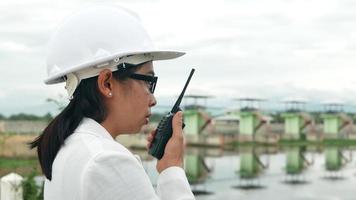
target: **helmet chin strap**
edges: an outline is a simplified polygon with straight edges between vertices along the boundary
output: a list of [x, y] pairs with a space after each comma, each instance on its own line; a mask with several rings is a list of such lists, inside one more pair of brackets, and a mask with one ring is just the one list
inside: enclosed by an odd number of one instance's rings
[[73, 73], [69, 73], [71, 74], [67, 74], [65, 80], [66, 80], [66, 84], [65, 89], [66, 89], [68, 94], [68, 98], [69, 100], [73, 99], [73, 95], [75, 91], [75, 90], [79, 84], [80, 83], [80, 79]]

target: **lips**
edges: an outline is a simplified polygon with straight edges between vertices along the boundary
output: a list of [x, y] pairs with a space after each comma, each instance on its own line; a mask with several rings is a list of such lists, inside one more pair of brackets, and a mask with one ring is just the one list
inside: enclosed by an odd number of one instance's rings
[[150, 123], [149, 122], [149, 119], [151, 115], [152, 114], [148, 114], [148, 116], [147, 114], [145, 120], [146, 118], [146, 124]]

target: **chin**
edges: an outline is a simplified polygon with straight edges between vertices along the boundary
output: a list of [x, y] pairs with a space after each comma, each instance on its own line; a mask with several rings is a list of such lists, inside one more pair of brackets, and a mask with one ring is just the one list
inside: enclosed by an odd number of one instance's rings
[[133, 125], [134, 124], [130, 125], [131, 126], [125, 128], [122, 132], [126, 134], [136, 134], [141, 132], [142, 130], [142, 126], [143, 128], [144, 124], [139, 124]]
[[129, 134], [137, 134], [141, 132], [143, 126], [140, 126], [127, 132]]
[[136, 133], [140, 133], [142, 131], [142, 127], [144, 126], [140, 126], [135, 132]]

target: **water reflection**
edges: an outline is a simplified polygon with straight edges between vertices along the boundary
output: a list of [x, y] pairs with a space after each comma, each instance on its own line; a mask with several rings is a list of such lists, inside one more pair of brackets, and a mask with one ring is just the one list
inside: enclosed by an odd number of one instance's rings
[[285, 170], [287, 175], [284, 182], [288, 184], [303, 184], [308, 183], [308, 182], [305, 177], [303, 172], [310, 166], [314, 163], [314, 160], [308, 160], [306, 157], [306, 147], [304, 146], [293, 146], [295, 147], [290, 147], [286, 149], [286, 166]]
[[236, 188], [245, 189], [258, 189], [266, 187], [262, 185], [259, 179], [259, 177], [263, 171], [268, 168], [269, 163], [267, 161], [266, 163], [262, 162], [259, 155], [256, 150], [257, 149], [253, 146], [249, 146], [251, 147], [246, 147], [240, 148], [240, 167], [238, 173], [240, 178], [240, 182], [238, 186], [234, 187]]
[[349, 155], [346, 155], [347, 151], [342, 149], [341, 147], [333, 146], [327, 146], [325, 150], [325, 167], [327, 171], [326, 174], [324, 178], [331, 180], [341, 180], [345, 178], [342, 173], [342, 168], [352, 161], [352, 152], [348, 151]]
[[209, 191], [203, 186], [205, 186], [204, 182], [208, 179], [211, 171], [212, 171], [213, 167], [214, 166], [208, 166], [204, 159], [206, 155], [206, 149], [200, 148], [202, 149], [192, 149], [187, 152], [185, 156], [185, 170], [188, 180], [192, 187], [193, 193], [196, 195], [208, 194], [212, 194], [213, 193]]
[[[261, 147], [247, 146], [230, 151], [218, 149], [200, 148], [191, 148], [187, 149], [185, 159], [185, 170], [192, 188], [197, 200], [228, 199], [246, 199], [250, 200], [269, 199], [279, 200], [292, 199], [310, 199], [314, 200], [337, 199], [354, 199], [354, 187], [356, 184], [356, 167], [352, 161], [350, 152], [355, 149], [348, 150], [344, 148], [326, 147], [313, 147], [296, 146], [280, 149], [277, 147]], [[148, 158], [143, 161], [145, 168], [155, 185], [158, 175], [155, 169], [156, 160]], [[325, 177], [330, 177], [330, 173], [335, 177], [344, 177], [342, 184], [338, 184]]]

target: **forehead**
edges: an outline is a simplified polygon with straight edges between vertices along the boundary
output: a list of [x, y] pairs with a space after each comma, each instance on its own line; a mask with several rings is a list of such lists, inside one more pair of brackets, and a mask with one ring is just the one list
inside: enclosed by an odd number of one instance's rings
[[137, 72], [147, 74], [153, 73], [154, 75], [153, 62], [151, 61], [149, 62], [148, 62], [142, 65]]

